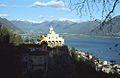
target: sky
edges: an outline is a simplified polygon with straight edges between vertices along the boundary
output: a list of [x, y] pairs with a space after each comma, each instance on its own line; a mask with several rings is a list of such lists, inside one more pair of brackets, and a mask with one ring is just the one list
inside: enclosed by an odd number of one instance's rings
[[[7, 18], [9, 20], [24, 20], [22, 21], [26, 20], [34, 22], [53, 21], [51, 20], [64, 20], [68, 19], [74, 21], [86, 21], [90, 20], [90, 19], [89, 15], [85, 15], [80, 18], [77, 14], [76, 10], [71, 10], [69, 4], [69, 0], [0, 0], [0, 17]], [[114, 15], [118, 15], [120, 14], [120, 6], [117, 6], [118, 9], [119, 7], [119, 10], [116, 10]], [[98, 20], [100, 17], [99, 13], [97, 13], [93, 12], [93, 14]]]

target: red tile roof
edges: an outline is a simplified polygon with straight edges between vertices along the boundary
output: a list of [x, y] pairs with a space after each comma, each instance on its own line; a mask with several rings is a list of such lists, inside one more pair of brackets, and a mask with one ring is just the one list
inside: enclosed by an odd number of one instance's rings
[[37, 38], [38, 41], [39, 39], [39, 41], [43, 39], [43, 35], [45, 37], [48, 35], [46, 34], [42, 34], [42, 36], [41, 34], [39, 38]]
[[43, 37], [40, 37], [36, 40], [40, 40], [39, 41], [43, 39]]

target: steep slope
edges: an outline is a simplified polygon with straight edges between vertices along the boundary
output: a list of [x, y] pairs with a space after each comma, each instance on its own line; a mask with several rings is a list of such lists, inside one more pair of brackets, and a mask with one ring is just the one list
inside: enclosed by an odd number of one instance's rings
[[112, 19], [111, 21], [107, 21], [107, 23], [103, 26], [103, 30], [101, 30], [99, 29], [100, 25], [96, 28], [91, 31], [92, 33], [101, 34], [115, 34], [120, 33], [120, 15], [118, 16], [117, 16], [113, 18]]
[[32, 23], [28, 22], [20, 21], [11, 21], [15, 26], [21, 29], [25, 32], [29, 32], [32, 31], [33, 27], [32, 29]]
[[17, 26], [19, 28], [20, 28], [25, 31], [30, 32], [42, 32], [47, 33], [48, 31], [49, 26], [52, 25], [53, 25], [54, 28], [57, 33], [71, 33], [76, 34], [85, 33], [89, 33], [92, 29], [96, 28], [97, 24], [98, 26], [98, 21], [91, 21], [81, 22], [77, 23], [79, 22], [65, 21], [54, 20], [52, 21], [48, 21], [40, 23], [34, 23], [23, 21], [10, 21]]
[[15, 33], [23, 33], [23, 31], [22, 30], [18, 28], [13, 24], [5, 18], [1, 18], [0, 16], [0, 24], [1, 24], [6, 27], [9, 28], [7, 29]]
[[82, 34], [88, 33], [93, 29], [97, 27], [98, 23], [98, 21], [88, 21], [86, 22], [78, 23], [74, 23], [70, 25], [70, 28], [65, 30], [66, 31], [69, 33], [73, 33]]

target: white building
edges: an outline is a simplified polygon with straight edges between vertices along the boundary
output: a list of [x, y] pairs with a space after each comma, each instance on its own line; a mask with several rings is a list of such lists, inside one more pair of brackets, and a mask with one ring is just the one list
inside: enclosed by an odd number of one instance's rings
[[107, 61], [103, 61], [103, 65], [107, 65], [108, 64]]
[[50, 25], [49, 32], [48, 34], [43, 34], [38, 38], [38, 42], [40, 45], [43, 41], [46, 42], [47, 42], [48, 46], [62, 46], [64, 43], [64, 39], [61, 37], [59, 37], [59, 34], [56, 34], [55, 31], [54, 32], [52, 25], [51, 27]]

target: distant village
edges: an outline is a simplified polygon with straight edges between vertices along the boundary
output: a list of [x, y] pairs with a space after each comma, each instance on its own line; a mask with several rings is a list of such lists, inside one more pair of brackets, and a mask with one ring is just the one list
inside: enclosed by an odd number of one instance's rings
[[94, 60], [92, 60], [94, 56], [92, 54], [83, 52], [81, 51], [76, 51], [76, 53], [77, 53], [79, 58], [83, 57], [85, 61], [86, 60], [91, 60], [92, 61], [91, 65], [95, 67], [96, 71], [102, 71], [106, 73], [113, 73], [111, 74], [116, 73], [120, 74], [120, 64], [115, 64], [104, 60], [99, 58], [94, 58]]

